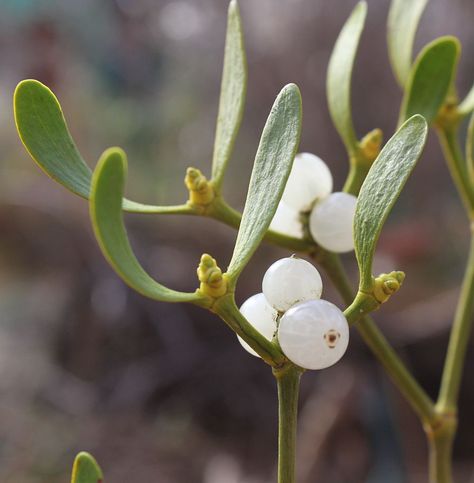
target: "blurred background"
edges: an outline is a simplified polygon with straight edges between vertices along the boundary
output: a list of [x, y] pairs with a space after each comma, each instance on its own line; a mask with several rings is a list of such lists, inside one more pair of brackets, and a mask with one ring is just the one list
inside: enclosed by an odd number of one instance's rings
[[[75, 452], [90, 450], [100, 462], [110, 483], [146, 482], [263, 483], [274, 481], [276, 449], [276, 389], [269, 367], [244, 352], [234, 336], [216, 316], [191, 306], [162, 304], [145, 299], [125, 287], [102, 258], [91, 231], [87, 204], [47, 178], [33, 163], [19, 141], [12, 117], [12, 95], [15, 85], [24, 78], [37, 78], [52, 88], [59, 97], [72, 133], [91, 167], [105, 148], [117, 144], [127, 151], [130, 164], [127, 194], [138, 201], [164, 204], [183, 203], [187, 195], [183, 182], [186, 167], [192, 165], [209, 175], [223, 53], [227, 2], [220, 0], [0, 0], [0, 482], [5, 483], [67, 482]], [[468, 244], [468, 228], [433, 132], [422, 159], [398, 203], [380, 242], [375, 271], [402, 269], [408, 273], [402, 292], [376, 315], [377, 322], [430, 394], [435, 397]], [[299, 483], [427, 482], [425, 439], [417, 419], [354, 331], [349, 351], [341, 363], [320, 373], [306, 373], [302, 386], [298, 461]], [[325, 98], [326, 66], [336, 38], [356, 0], [240, 0], [249, 62], [249, 87], [244, 121], [224, 185], [225, 197], [241, 210], [260, 133], [275, 96], [285, 83], [296, 82], [303, 92], [304, 118], [301, 150], [317, 153], [329, 164], [340, 190], [348, 168], [344, 149], [331, 124]], [[210, 252], [225, 268], [232, 252], [236, 231], [208, 219], [126, 215], [131, 240], [141, 261], [160, 281], [176, 289], [193, 290], [196, 286], [195, 268], [202, 252]], [[401, 95], [389, 67], [384, 34], [389, 0], [368, 0], [369, 14], [354, 72], [353, 99], [355, 124], [359, 137], [379, 126], [388, 138], [395, 128]], [[431, 0], [416, 38], [416, 50], [436, 36], [454, 33], [464, 45], [457, 86], [462, 97], [474, 79], [474, 6], [471, 0]], [[460, 405], [461, 423], [454, 454], [457, 481], [474, 482], [474, 385], [474, 351], [469, 352]], [[288, 253], [264, 243], [241, 278], [237, 295], [239, 303], [258, 291], [267, 266]], [[353, 253], [343, 257], [355, 284], [356, 274]], [[325, 283], [325, 298], [342, 305], [329, 282]]]

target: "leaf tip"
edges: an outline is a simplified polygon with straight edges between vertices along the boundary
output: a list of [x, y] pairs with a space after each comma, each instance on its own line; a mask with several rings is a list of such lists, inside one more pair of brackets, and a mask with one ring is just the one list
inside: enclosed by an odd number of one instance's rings
[[[60, 105], [58, 100], [55, 95], [46, 85], [35, 79], [24, 79], [18, 83], [14, 91], [13, 98], [13, 106], [15, 121], [18, 128], [20, 128], [19, 110], [22, 106], [23, 101], [25, 101], [25, 97], [33, 91], [42, 94], [46, 93], [47, 96], [52, 98], [59, 107], [60, 110]], [[30, 99], [28, 99], [28, 103], [30, 103]]]
[[356, 10], [362, 12], [360, 13], [366, 15], [368, 8], [367, 1], [365, 0], [361, 0], [357, 5], [355, 8]]
[[286, 85], [285, 85], [281, 91], [280, 95], [288, 95], [297, 99], [300, 104], [302, 103], [302, 98], [300, 90], [298, 86], [294, 83], [290, 83]]
[[71, 483], [81, 483], [87, 481], [87, 483], [101, 483], [103, 479], [103, 474], [101, 469], [96, 460], [90, 453], [83, 451], [76, 455], [76, 457], [74, 461], [72, 474]]
[[417, 124], [421, 127], [422, 127], [424, 132], [427, 133], [428, 129], [428, 123], [426, 119], [423, 115], [419, 114], [415, 114], [405, 121], [405, 125], [409, 123], [412, 124]]
[[233, 17], [235, 17], [240, 24], [240, 10], [238, 0], [230, 0], [228, 8], [228, 16], [229, 20]]
[[110, 147], [104, 151], [100, 157], [96, 167], [96, 171], [101, 171], [105, 169], [109, 169], [118, 170], [125, 174], [127, 167], [127, 157], [125, 152], [122, 148], [116, 147]]
[[56, 97], [52, 91], [46, 85], [35, 79], [24, 79], [19, 82], [16, 87], [14, 93], [14, 100], [18, 100], [23, 94], [32, 89], [43, 90], [54, 97]]

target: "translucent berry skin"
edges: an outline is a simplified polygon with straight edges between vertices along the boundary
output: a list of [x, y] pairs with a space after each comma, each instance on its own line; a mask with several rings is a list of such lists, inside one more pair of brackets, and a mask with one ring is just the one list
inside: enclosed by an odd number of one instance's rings
[[[277, 328], [276, 324], [277, 314], [276, 310], [271, 307], [262, 292], [258, 294], [254, 295], [245, 301], [240, 308], [240, 311], [252, 326], [260, 332], [265, 337], [269, 340], [272, 339]], [[253, 355], [259, 357], [259, 356], [241, 337], [237, 336], [239, 341], [244, 349]]]
[[353, 224], [357, 198], [353, 195], [341, 192], [335, 192], [319, 202], [314, 207], [309, 218], [309, 226], [310, 232], [313, 238], [320, 246], [332, 252], [341, 253], [348, 252], [354, 249], [353, 228]]
[[303, 368], [317, 370], [329, 367], [339, 361], [346, 351], [349, 340], [349, 328], [346, 319], [340, 309], [328, 301], [322, 300], [310, 300], [296, 305], [286, 312], [281, 318], [278, 330], [278, 339], [283, 352], [292, 362]]
[[272, 264], [266, 272], [263, 279], [262, 288], [264, 294], [269, 304], [275, 309], [281, 312], [284, 312], [297, 303], [309, 300], [320, 298], [322, 291], [322, 282], [321, 277], [317, 269], [310, 263], [305, 260], [294, 257], [290, 257], [281, 259]]
[[302, 224], [299, 220], [299, 213], [291, 207], [289, 207], [286, 203], [280, 202], [270, 225], [270, 229], [280, 233], [298, 238], [303, 238], [303, 229]]
[[316, 200], [324, 198], [331, 193], [333, 185], [333, 181], [331, 173], [327, 165], [316, 155], [309, 153], [300, 153], [296, 155], [282, 198], [282, 201], [297, 211], [309, 211]]

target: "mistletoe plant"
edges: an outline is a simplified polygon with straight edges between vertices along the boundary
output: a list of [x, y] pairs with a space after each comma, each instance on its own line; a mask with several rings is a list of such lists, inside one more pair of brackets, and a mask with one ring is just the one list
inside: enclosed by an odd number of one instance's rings
[[[237, 334], [244, 347], [269, 365], [277, 381], [279, 410], [278, 482], [293, 483], [299, 379], [306, 369], [321, 369], [335, 363], [346, 350], [350, 325], [357, 330], [420, 419], [428, 439], [430, 451], [430, 476], [432, 483], [451, 483], [451, 452], [457, 424], [457, 403], [462, 370], [472, 319], [474, 292], [474, 246], [473, 242], [453, 324], [438, 400], [432, 401], [368, 315], [398, 291], [405, 277], [400, 271], [373, 276], [372, 263], [379, 235], [391, 210], [421, 154], [430, 125], [437, 132], [451, 174], [466, 209], [471, 229], [474, 225], [474, 116], [469, 124], [466, 158], [459, 145], [458, 132], [463, 120], [474, 108], [474, 90], [460, 103], [454, 85], [460, 48], [457, 38], [443, 36], [426, 45], [412, 63], [413, 39], [427, 0], [392, 0], [388, 21], [388, 45], [393, 70], [403, 90], [398, 129], [382, 148], [382, 131], [375, 129], [359, 140], [353, 124], [351, 110], [351, 75], [368, 7], [360, 1], [342, 29], [330, 60], [327, 77], [327, 94], [331, 118], [347, 150], [350, 171], [341, 193], [332, 193], [332, 179], [326, 164], [310, 153], [296, 155], [300, 138], [302, 110], [299, 90], [293, 83], [284, 87], [275, 101], [262, 132], [242, 215], [226, 202], [221, 186], [241, 122], [246, 92], [247, 72], [241, 21], [236, 0], [230, 1], [222, 81], [210, 180], [190, 166], [184, 179], [189, 192], [189, 201], [177, 206], [158, 206], [139, 203], [124, 197], [127, 168], [126, 155], [119, 147], [104, 151], [93, 173], [84, 161], [69, 132], [58, 100], [48, 88], [34, 79], [20, 82], [14, 96], [15, 119], [20, 137], [34, 160], [47, 174], [74, 193], [89, 200], [91, 220], [101, 250], [119, 276], [132, 288], [156, 301], [191, 303], [215, 313]], [[132, 252], [123, 219], [123, 211], [145, 214], [183, 214], [210, 217], [239, 229], [231, 261], [224, 274], [212, 256], [203, 254], [197, 272], [200, 285], [193, 293], [183, 293], [165, 287], [148, 274]], [[346, 305], [344, 313], [331, 303], [320, 299], [322, 286], [318, 271], [310, 263], [294, 257], [277, 261], [264, 276], [263, 293], [255, 295], [238, 308], [234, 296], [239, 277], [263, 239], [311, 258], [328, 274]], [[94, 460], [85, 453], [77, 458], [72, 482], [93, 483], [103, 478]], [[353, 291], [337, 253], [354, 249], [360, 273], [358, 291]]]

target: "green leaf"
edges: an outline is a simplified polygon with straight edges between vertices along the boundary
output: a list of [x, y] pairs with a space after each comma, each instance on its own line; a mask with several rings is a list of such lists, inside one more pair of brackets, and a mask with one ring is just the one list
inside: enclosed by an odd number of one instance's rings
[[[14, 96], [14, 112], [18, 133], [24, 145], [33, 159], [45, 173], [74, 193], [84, 198], [89, 198], [92, 173], [79, 152], [70, 134], [58, 100], [50, 89], [38, 81], [34, 80], [24, 80], [18, 84]], [[127, 211], [145, 213], [188, 213], [192, 210], [186, 205], [163, 207], [142, 204], [123, 199], [123, 208]]]
[[92, 455], [86, 452], [80, 452], [76, 457], [74, 462], [72, 474], [71, 483], [101, 483], [103, 480], [103, 475], [101, 470], [98, 464]]
[[237, 136], [243, 115], [247, 82], [247, 67], [241, 20], [237, 2], [233, 0], [229, 3], [227, 33], [225, 45], [224, 63], [221, 86], [221, 90], [215, 138], [212, 167], [212, 179], [215, 188], [219, 188]]
[[458, 107], [458, 111], [460, 115], [465, 116], [472, 112], [474, 109], [474, 87], [473, 85], [471, 89], [468, 93], [464, 99], [459, 105]]
[[171, 302], [197, 302], [202, 298], [195, 293], [183, 293], [168, 289], [151, 278], [144, 270], [133, 253], [125, 229], [121, 204], [126, 176], [127, 165], [125, 152], [118, 148], [110, 148], [104, 152], [99, 161], [93, 175], [90, 203], [90, 214], [95, 234], [104, 255], [117, 273], [128, 285], [143, 295], [156, 300]]
[[404, 123], [386, 144], [372, 166], [361, 188], [357, 202], [354, 223], [354, 230], [355, 250], [360, 272], [360, 291], [369, 291], [372, 286], [372, 262], [380, 232], [393, 206], [418, 160], [425, 144], [427, 133], [427, 123], [421, 115], [415, 115]]
[[470, 178], [472, 189], [474, 189], [474, 112], [471, 116], [469, 124], [467, 133], [466, 148], [466, 156], [468, 171]]
[[415, 114], [422, 114], [429, 124], [435, 119], [451, 88], [460, 52], [460, 43], [455, 37], [441, 37], [426, 45], [418, 56], [410, 74], [405, 91], [400, 114], [400, 124]]
[[267, 230], [279, 203], [298, 147], [300, 137], [302, 112], [301, 97], [298, 87], [292, 83], [284, 87], [276, 99], [263, 130], [255, 160], [246, 201], [238, 234], [232, 258], [227, 273], [230, 280], [234, 283], [262, 240]]
[[364, 26], [367, 10], [367, 6], [365, 2], [360, 2], [354, 9], [351, 15], [342, 29], [337, 40], [330, 59], [328, 68], [326, 86], [329, 110], [334, 124], [345, 145], [348, 152], [352, 154], [357, 150], [358, 142], [352, 120], [351, 105], [351, 78], [356, 54], [361, 34]]
[[420, 19], [429, 0], [392, 0], [388, 17], [388, 51], [391, 64], [396, 78], [401, 87], [404, 88], [409, 76], [412, 65], [413, 46], [414, 40]]

